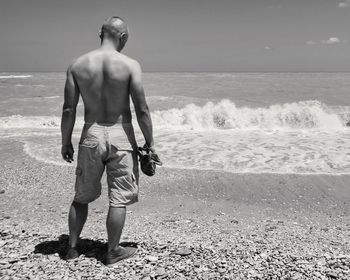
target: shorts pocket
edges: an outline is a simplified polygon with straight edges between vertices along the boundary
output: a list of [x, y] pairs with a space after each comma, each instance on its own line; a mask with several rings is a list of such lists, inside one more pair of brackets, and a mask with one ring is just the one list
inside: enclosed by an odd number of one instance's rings
[[98, 140], [94, 138], [90, 137], [88, 137], [84, 139], [79, 143], [79, 146], [89, 148], [95, 148], [98, 144]]

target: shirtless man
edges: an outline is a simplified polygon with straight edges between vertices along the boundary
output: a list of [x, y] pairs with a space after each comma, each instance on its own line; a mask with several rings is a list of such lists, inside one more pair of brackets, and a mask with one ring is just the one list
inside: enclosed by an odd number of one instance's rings
[[68, 67], [65, 89], [61, 128], [62, 136], [62, 157], [68, 162], [72, 162], [74, 150], [71, 141], [79, 95], [82, 96], [85, 110], [84, 117], [85, 123], [79, 144], [79, 149], [76, 173], [75, 196], [70, 208], [69, 217], [69, 248], [65, 259], [73, 259], [79, 256], [77, 249], [77, 243], [88, 214], [88, 204], [100, 196], [101, 192], [101, 184], [100, 179], [106, 167], [109, 201], [110, 205], [106, 223], [108, 236], [108, 250], [106, 258], [106, 265], [112, 265], [121, 260], [132, 256], [137, 248], [119, 246], [119, 243], [126, 216], [126, 206], [138, 201], [138, 179], [137, 146], [131, 121], [130, 95], [134, 105], [138, 122], [145, 139], [146, 144], [154, 153], [152, 126], [149, 110], [147, 105], [141, 80], [141, 70], [138, 62], [120, 53], [128, 40], [128, 29], [126, 24], [120, 17], [111, 17], [104, 22], [100, 33], [101, 47], [78, 58]]

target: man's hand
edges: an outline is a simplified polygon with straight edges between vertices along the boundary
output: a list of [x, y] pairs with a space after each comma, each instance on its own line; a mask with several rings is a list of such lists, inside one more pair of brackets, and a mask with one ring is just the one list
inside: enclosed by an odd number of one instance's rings
[[162, 162], [159, 157], [156, 153], [156, 151], [153, 145], [151, 146], [146, 143], [145, 143], [143, 147], [144, 149], [148, 149], [148, 151], [149, 151], [151, 155], [151, 159], [153, 160], [155, 164], [160, 165], [162, 165]]
[[152, 144], [152, 146], [146, 143], [145, 143], [143, 147], [145, 149], [149, 149], [150, 152], [155, 153], [156, 152], [154, 147]]
[[74, 160], [73, 157], [74, 151], [73, 146], [71, 143], [67, 145], [62, 145], [61, 153], [64, 160], [70, 163]]

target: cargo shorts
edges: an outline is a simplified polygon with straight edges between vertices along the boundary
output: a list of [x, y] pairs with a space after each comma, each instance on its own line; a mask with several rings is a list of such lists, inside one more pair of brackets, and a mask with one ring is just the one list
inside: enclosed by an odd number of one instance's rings
[[112, 125], [100, 124], [89, 124], [85, 123], [80, 140], [79, 145], [76, 173], [75, 194], [74, 201], [84, 204], [90, 203], [96, 199], [101, 195], [101, 177], [106, 169], [108, 189], [109, 203], [111, 207], [124, 207], [138, 201], [138, 182], [139, 176], [137, 156], [137, 145], [132, 124], [117, 123]]

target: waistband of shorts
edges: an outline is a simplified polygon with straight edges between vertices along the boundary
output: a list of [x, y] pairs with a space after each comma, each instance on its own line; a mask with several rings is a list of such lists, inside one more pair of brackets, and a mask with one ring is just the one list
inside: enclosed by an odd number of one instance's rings
[[91, 123], [85, 122], [84, 125], [84, 127], [91, 127], [105, 129], [112, 128], [129, 127], [133, 127], [132, 123], [95, 123]]

